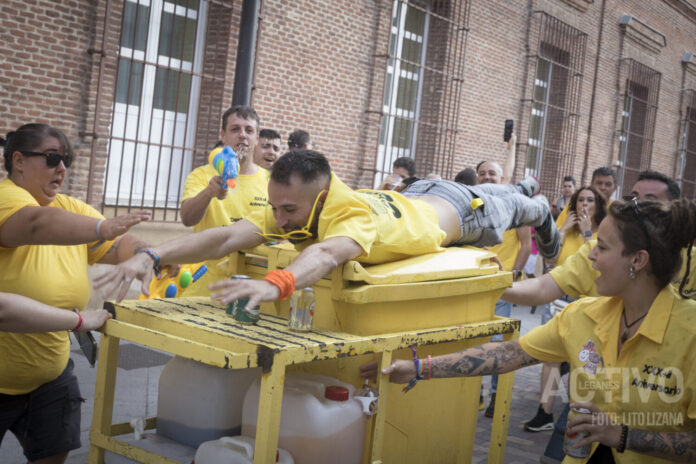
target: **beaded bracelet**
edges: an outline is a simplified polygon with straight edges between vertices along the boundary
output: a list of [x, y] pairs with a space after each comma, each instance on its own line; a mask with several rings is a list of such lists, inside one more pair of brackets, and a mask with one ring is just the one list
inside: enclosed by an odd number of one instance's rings
[[618, 444], [617, 451], [618, 453], [622, 453], [624, 452], [626, 448], [628, 431], [628, 426], [624, 424], [621, 424], [621, 433], [619, 445]]
[[405, 394], [414, 387], [418, 381], [423, 379], [422, 372], [422, 367], [423, 363], [421, 361], [417, 356], [416, 349], [414, 348], [418, 345], [412, 344], [411, 348], [413, 355], [414, 364], [416, 371], [416, 375], [402, 390]]
[[160, 255], [156, 253], [153, 249], [149, 248], [141, 248], [136, 250], [136, 254], [139, 253], [146, 253], [153, 261], [153, 268], [156, 274], [159, 275], [161, 271], [160, 264]]

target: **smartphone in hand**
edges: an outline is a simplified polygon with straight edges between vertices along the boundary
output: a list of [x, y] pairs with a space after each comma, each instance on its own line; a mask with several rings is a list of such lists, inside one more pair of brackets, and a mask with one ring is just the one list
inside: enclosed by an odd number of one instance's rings
[[504, 134], [504, 142], [508, 142], [510, 139], [512, 135], [514, 123], [514, 120], [510, 119], [509, 119], [505, 121]]

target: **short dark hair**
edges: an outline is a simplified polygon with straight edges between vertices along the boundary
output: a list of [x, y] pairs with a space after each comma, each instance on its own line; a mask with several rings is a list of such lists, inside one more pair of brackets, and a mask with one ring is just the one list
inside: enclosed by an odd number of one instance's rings
[[571, 182], [575, 187], [576, 183], [575, 179], [571, 176], [565, 176], [563, 179], [563, 183], [567, 182]]
[[321, 177], [331, 177], [331, 169], [327, 158], [322, 154], [314, 150], [296, 149], [288, 152], [278, 158], [271, 168], [270, 179], [279, 184], [286, 185], [290, 185], [290, 180], [293, 175], [297, 175], [301, 180], [304, 185], [310, 183]]
[[222, 117], [221, 128], [222, 132], [226, 131], [228, 118], [232, 115], [235, 114], [240, 117], [246, 119], [253, 119], [256, 123], [257, 129], [259, 128], [260, 124], [259, 118], [257, 112], [251, 106], [245, 105], [236, 105], [231, 107], [223, 113]]
[[262, 129], [259, 133], [259, 138], [263, 138], [271, 140], [278, 139], [282, 138], [279, 132], [275, 130], [265, 128], [267, 129]]
[[12, 173], [12, 156], [15, 151], [35, 151], [43, 142], [47, 137], [54, 137], [60, 142], [64, 155], [68, 155], [72, 159], [75, 155], [68, 139], [64, 133], [59, 129], [50, 126], [46, 124], [34, 123], [31, 123], [20, 126], [16, 131], [12, 131], [7, 134], [4, 140], [0, 137], [0, 142], [4, 147], [4, 165], [9, 175]]
[[289, 149], [304, 149], [310, 142], [310, 136], [308, 132], [300, 129], [297, 129], [290, 133], [287, 141]]
[[400, 167], [406, 169], [410, 177], [414, 176], [416, 172], [416, 164], [413, 158], [407, 157], [398, 157], [393, 163], [394, 168]]
[[470, 168], [466, 168], [459, 172], [455, 177], [454, 181], [466, 185], [476, 185], [477, 177], [477, 173], [474, 169]]
[[671, 200], [675, 200], [681, 198], [681, 190], [677, 182], [672, 178], [666, 175], [656, 171], [650, 170], [645, 170], [640, 172], [637, 181], [648, 180], [655, 180], [666, 184], [669, 198]]
[[592, 175], [591, 182], [593, 182], [597, 176], [610, 176], [614, 179], [613, 180], [615, 184], [617, 179], [615, 171], [607, 167], [601, 167], [594, 170]]

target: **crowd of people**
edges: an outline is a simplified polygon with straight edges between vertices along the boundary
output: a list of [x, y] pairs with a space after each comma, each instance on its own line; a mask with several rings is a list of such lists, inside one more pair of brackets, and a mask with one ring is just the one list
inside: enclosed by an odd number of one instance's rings
[[[512, 185], [516, 140], [512, 133], [503, 165], [490, 158], [448, 180], [433, 173], [419, 177], [412, 158], [398, 158], [378, 190], [352, 190], [333, 172], [326, 156], [316, 150], [306, 130], [290, 133], [284, 155], [279, 131], [261, 128], [257, 112], [249, 106], [232, 106], [221, 117], [220, 144], [234, 149], [240, 162], [236, 189], [230, 191], [210, 163], [192, 170], [185, 182], [181, 211], [182, 224], [193, 227], [192, 234], [155, 246], [139, 241], [127, 231], [150, 216], [144, 211], [106, 219], [89, 205], [58, 192], [75, 155], [63, 132], [43, 124], [26, 124], [2, 140], [7, 178], [0, 182], [0, 261], [6, 269], [0, 287], [0, 349], [13, 355], [0, 357], [0, 441], [8, 429], [18, 437], [29, 462], [63, 463], [69, 451], [79, 447], [80, 394], [69, 357], [68, 331], [95, 330], [111, 317], [105, 310], [83, 311], [90, 295], [87, 266], [96, 262], [114, 265], [93, 281], [105, 297], [124, 298], [136, 278], [147, 295], [149, 281], [165, 266], [208, 261], [208, 272], [183, 296], [209, 295], [223, 303], [248, 297], [248, 310], [261, 302], [288, 298], [296, 288], [308, 287], [350, 259], [371, 265], [438, 251], [450, 246], [488, 247], [498, 255], [501, 269], [512, 272], [513, 284], [496, 304], [495, 315], [510, 317], [512, 304], [542, 305], [542, 324], [516, 342], [494, 340], [481, 346], [431, 359], [427, 378], [492, 375], [488, 408], [482, 390], [479, 404], [488, 418], [494, 415], [497, 374], [543, 362], [539, 409], [524, 427], [531, 432], [555, 429], [544, 456], [562, 460], [564, 433], [587, 433], [581, 444], [593, 444], [591, 462], [622, 462], [687, 461], [696, 459], [696, 402], [690, 354], [696, 339], [696, 303], [684, 296], [691, 293], [691, 245], [696, 235], [696, 205], [680, 198], [679, 186], [671, 178], [649, 170], [641, 173], [629, 199], [615, 201], [616, 175], [610, 168], [595, 169], [590, 185], [577, 188], [572, 177], [564, 177], [561, 196], [550, 205], [533, 177]], [[217, 262], [232, 252], [286, 239], [301, 252], [285, 269], [272, 271], [262, 280], [230, 280]], [[554, 426], [551, 409], [563, 362], [569, 366], [570, 403]], [[395, 382], [406, 383], [425, 376], [410, 359], [380, 367]], [[683, 422], [664, 426], [637, 424], [626, 414], [651, 411], [680, 414]], [[373, 377], [380, 371], [375, 363], [361, 367], [363, 377]], [[554, 315], [548, 303], [564, 298], [567, 307]], [[590, 411], [565, 421], [570, 407]], [[542, 266], [528, 266], [535, 256]]]

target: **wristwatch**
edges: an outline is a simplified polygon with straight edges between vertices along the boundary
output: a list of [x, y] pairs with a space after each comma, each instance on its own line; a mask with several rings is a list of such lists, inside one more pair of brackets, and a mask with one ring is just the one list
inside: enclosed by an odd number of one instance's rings
[[514, 269], [511, 271], [513, 275], [513, 281], [515, 281], [519, 280], [522, 276], [522, 271], [518, 269]]
[[591, 230], [586, 230], [583, 232], [583, 236], [586, 237], [592, 237], [593, 234]]

